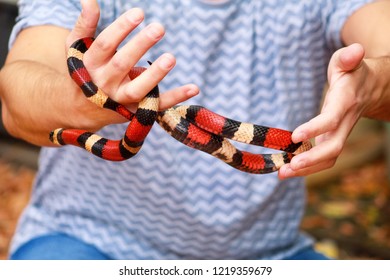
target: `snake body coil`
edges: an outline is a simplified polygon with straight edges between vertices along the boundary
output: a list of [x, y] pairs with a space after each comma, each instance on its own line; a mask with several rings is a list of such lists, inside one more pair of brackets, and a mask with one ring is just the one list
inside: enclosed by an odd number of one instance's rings
[[[311, 142], [292, 143], [291, 132], [285, 130], [236, 121], [214, 113], [203, 107], [194, 105], [188, 106], [178, 105], [161, 112], [158, 111], [159, 99], [158, 85], [152, 89], [139, 104], [137, 111], [133, 114], [127, 108], [111, 99], [100, 89], [94, 84], [83, 62], [83, 56], [93, 42], [93, 38], [84, 38], [76, 41], [69, 49], [67, 63], [71, 77], [80, 87], [87, 98], [100, 107], [110, 109], [127, 118], [130, 122], [122, 139], [118, 140], [110, 140], [84, 130], [59, 128], [50, 133], [50, 140], [54, 143], [60, 145], [70, 144], [80, 147], [103, 159], [115, 161], [120, 161], [128, 159], [137, 154], [152, 126], [156, 122], [175, 139], [190, 147], [203, 151], [221, 160], [235, 168], [245, 172], [259, 174], [269, 173], [277, 170], [284, 164], [289, 162], [293, 156], [311, 148]], [[226, 139], [228, 139], [283, 151], [283, 153], [275, 154], [254, 154], [239, 150]], [[146, 69], [142, 67], [134, 67], [129, 74], [130, 78], [134, 79]]]

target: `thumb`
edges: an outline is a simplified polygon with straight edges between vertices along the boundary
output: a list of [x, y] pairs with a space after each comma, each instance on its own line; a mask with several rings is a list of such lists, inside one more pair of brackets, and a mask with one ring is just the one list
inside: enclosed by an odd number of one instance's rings
[[365, 53], [363, 46], [357, 43], [351, 45], [341, 49], [335, 52], [330, 61], [328, 72], [328, 77], [329, 83], [334, 78], [339, 76], [341, 74], [352, 71], [358, 68], [361, 64], [364, 57]]
[[96, 0], [80, 0], [82, 8], [81, 12], [75, 25], [68, 37], [66, 41], [66, 49], [75, 41], [81, 38], [88, 37], [93, 37], [95, 34], [100, 15], [100, 10], [98, 4]]

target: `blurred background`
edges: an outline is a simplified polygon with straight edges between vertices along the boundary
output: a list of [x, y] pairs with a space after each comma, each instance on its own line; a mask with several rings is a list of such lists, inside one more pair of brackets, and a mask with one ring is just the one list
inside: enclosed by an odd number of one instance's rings
[[[347, 145], [334, 168], [308, 177], [308, 202], [305, 216], [301, 228], [316, 238], [317, 242], [317, 249], [335, 258], [342, 259], [390, 259], [390, 128], [390, 124], [364, 119], [357, 124], [349, 139]], [[19, 216], [29, 199], [31, 188], [37, 167], [39, 148], [15, 139], [8, 135], [0, 120], [0, 259], [7, 259], [7, 250]], [[4, 63], [7, 52], [9, 35], [17, 14], [16, 0], [0, 0], [0, 68]]]

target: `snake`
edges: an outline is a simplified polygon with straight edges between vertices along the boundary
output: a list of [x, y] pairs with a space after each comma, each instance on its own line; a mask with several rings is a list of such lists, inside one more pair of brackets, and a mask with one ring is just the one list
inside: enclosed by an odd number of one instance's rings
[[[140, 102], [134, 113], [123, 105], [110, 98], [107, 94], [94, 83], [83, 61], [83, 57], [94, 41], [94, 37], [86, 37], [75, 41], [68, 50], [67, 63], [69, 73], [74, 82], [80, 87], [86, 98], [98, 106], [114, 111], [127, 119], [129, 123], [122, 138], [118, 140], [112, 140], [102, 137], [95, 133], [80, 129], [66, 128], [58, 128], [51, 131], [49, 137], [51, 142], [59, 146], [66, 145], [71, 145], [79, 147], [102, 159], [113, 161], [123, 161], [135, 156], [140, 150], [155, 121], [171, 136], [187, 146], [207, 153], [241, 171], [256, 174], [264, 174], [276, 171], [283, 165], [290, 162], [293, 156], [313, 148], [310, 141], [303, 141], [295, 144], [291, 139], [292, 131], [237, 121], [218, 114], [198, 105], [176, 105], [166, 110], [159, 111], [159, 89], [157, 84]], [[235, 141], [282, 151], [282, 153], [256, 154], [238, 149], [229, 139]], [[136, 66], [130, 70], [129, 76], [132, 81], [148, 68]]]

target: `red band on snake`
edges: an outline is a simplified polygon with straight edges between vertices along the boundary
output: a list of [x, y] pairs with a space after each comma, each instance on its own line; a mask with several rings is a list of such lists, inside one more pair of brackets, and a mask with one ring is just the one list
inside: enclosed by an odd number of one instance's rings
[[[152, 89], [139, 104], [136, 113], [130, 112], [127, 108], [108, 97], [92, 80], [83, 62], [83, 56], [93, 42], [93, 37], [76, 40], [69, 49], [67, 62], [70, 75], [79, 86], [87, 98], [98, 106], [112, 110], [130, 120], [122, 140], [110, 140], [84, 130], [59, 128], [50, 133], [50, 140], [57, 145], [72, 145], [80, 147], [101, 158], [113, 161], [120, 161], [128, 159], [137, 154], [155, 121], [168, 133], [178, 141], [188, 146], [205, 152], [223, 161], [236, 169], [249, 173], [262, 174], [276, 171], [284, 164], [289, 162], [294, 155], [308, 150], [312, 147], [310, 142], [293, 143], [291, 139], [291, 132], [285, 130], [236, 121], [217, 114], [203, 107], [195, 105], [186, 106], [181, 104], [164, 111], [159, 111], [159, 90], [157, 86]], [[231, 139], [236, 141], [283, 151], [283, 153], [273, 154], [254, 154], [239, 150], [227, 139]], [[134, 79], [144, 71], [144, 67], [133, 67], [129, 74], [130, 78]]]

